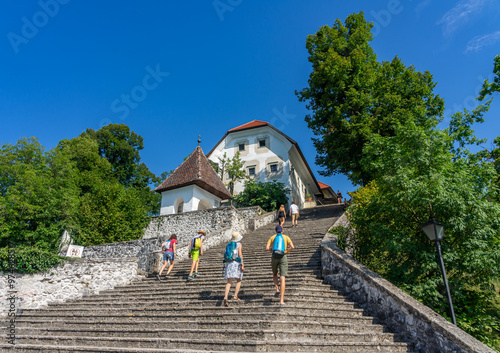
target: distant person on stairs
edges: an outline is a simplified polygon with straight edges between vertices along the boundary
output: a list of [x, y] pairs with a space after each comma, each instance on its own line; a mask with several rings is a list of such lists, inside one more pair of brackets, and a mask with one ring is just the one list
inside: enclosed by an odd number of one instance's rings
[[189, 257], [192, 258], [192, 263], [189, 275], [187, 280], [193, 280], [199, 276], [198, 269], [200, 258], [200, 256], [203, 256], [203, 241], [206, 236], [206, 232], [203, 230], [199, 230], [197, 235], [191, 240], [189, 248]]
[[342, 193], [341, 193], [339, 189], [337, 195], [338, 203], [340, 204], [342, 203], [343, 197]]
[[226, 247], [226, 251], [224, 255], [225, 271], [224, 278], [228, 281], [225, 287], [224, 306], [229, 306], [228, 295], [234, 278], [237, 282], [236, 284], [235, 291], [233, 299], [239, 301], [240, 299], [238, 295], [240, 288], [243, 275], [244, 268], [242, 250], [242, 246], [240, 242], [243, 237], [237, 232], [232, 233], [232, 240], [228, 243]]
[[290, 207], [289, 214], [291, 216], [292, 220], [292, 227], [297, 225], [298, 220], [299, 216], [299, 208], [293, 201]]
[[176, 247], [177, 241], [177, 236], [173, 233], [170, 238], [162, 244], [163, 256], [163, 265], [160, 270], [157, 276], [158, 280], [160, 280], [161, 275], [163, 271], [167, 265], [168, 261], [170, 261], [170, 265], [167, 271], [167, 276], [168, 276], [173, 268], [175, 260]]
[[279, 209], [278, 214], [279, 224], [282, 226], [284, 226], [286, 215], [286, 213], [284, 205], [281, 205]]
[[[267, 241], [266, 250], [272, 253], [271, 265], [273, 273], [273, 281], [276, 291], [275, 295], [280, 295], [280, 305], [286, 305], [284, 301], [285, 285], [285, 280], [288, 270], [288, 265], [287, 254], [294, 249], [294, 245], [290, 238], [282, 233], [283, 229], [279, 224], [275, 229], [276, 233]], [[280, 276], [279, 281], [278, 280], [278, 271]]]

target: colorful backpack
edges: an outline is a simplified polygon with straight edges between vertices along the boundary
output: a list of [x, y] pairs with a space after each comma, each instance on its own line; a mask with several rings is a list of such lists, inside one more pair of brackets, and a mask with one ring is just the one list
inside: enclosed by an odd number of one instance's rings
[[273, 244], [272, 253], [272, 257], [278, 259], [282, 259], [285, 254], [285, 242], [282, 233], [277, 233], [274, 240]]
[[171, 245], [171, 240], [169, 240], [165, 242], [164, 243], [162, 247], [163, 252], [168, 251], [166, 250], [170, 249]]
[[200, 250], [201, 246], [201, 236], [199, 236], [194, 238], [193, 237], [192, 244], [192, 250]]
[[237, 248], [238, 246], [236, 242], [230, 242], [226, 245], [226, 249], [224, 254], [224, 258], [223, 262], [232, 262], [236, 260], [237, 258], [237, 253], [238, 255]]

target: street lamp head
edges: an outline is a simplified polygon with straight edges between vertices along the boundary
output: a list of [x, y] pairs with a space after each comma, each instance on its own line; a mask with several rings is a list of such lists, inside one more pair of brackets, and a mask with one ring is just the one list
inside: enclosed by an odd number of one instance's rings
[[420, 227], [431, 241], [436, 242], [436, 241], [440, 242], [443, 240], [444, 236], [444, 229], [443, 224], [436, 220], [435, 216], [431, 216], [429, 220], [424, 224]]

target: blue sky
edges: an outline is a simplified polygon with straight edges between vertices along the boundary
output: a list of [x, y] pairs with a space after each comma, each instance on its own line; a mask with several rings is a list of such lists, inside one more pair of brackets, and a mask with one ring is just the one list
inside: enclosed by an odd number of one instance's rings
[[[315, 161], [316, 152], [310, 139], [314, 136], [303, 119], [307, 113], [304, 103], [299, 102], [293, 91], [306, 87], [311, 67], [307, 60], [305, 38], [326, 24], [331, 25], [338, 18], [343, 21], [351, 13], [364, 11], [366, 18], [375, 24], [372, 45], [380, 60], [390, 60], [397, 54], [407, 66], [412, 64], [420, 71], [429, 70], [437, 83], [436, 92], [446, 100], [446, 117], [457, 111], [476, 106], [474, 99], [484, 79], [492, 77], [493, 59], [500, 51], [500, 3], [496, 0], [471, 0], [449, 1], [427, 0], [299, 1], [241, 0], [127, 1], [40, 0], [42, 1], [5, 1], [0, 17], [0, 71], [0, 144], [14, 144], [21, 137], [36, 136], [47, 149], [53, 148], [62, 139], [76, 137], [87, 128], [98, 129], [107, 123], [124, 123], [144, 138], [144, 149], [141, 153], [142, 160], [156, 174], [176, 168], [197, 145], [198, 134], [202, 135], [202, 147], [207, 153], [227, 130], [255, 119], [270, 122], [298, 142], [318, 180], [344, 192], [355, 190], [345, 176], [320, 177]], [[500, 102], [497, 96], [484, 124], [475, 129], [478, 135], [491, 141], [500, 134]]]

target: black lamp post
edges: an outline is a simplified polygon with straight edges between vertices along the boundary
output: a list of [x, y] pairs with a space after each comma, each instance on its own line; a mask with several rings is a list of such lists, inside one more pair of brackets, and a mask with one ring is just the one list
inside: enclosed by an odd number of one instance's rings
[[445, 287], [448, 302], [450, 311], [450, 315], [452, 319], [452, 323], [456, 325], [456, 321], [453, 306], [450, 292], [447, 279], [443, 260], [442, 256], [440, 243], [444, 237], [444, 228], [442, 224], [436, 220], [434, 216], [431, 215], [430, 219], [426, 223], [421, 226], [421, 228], [430, 240], [436, 244], [436, 248], [437, 250], [439, 263], [441, 270]]

